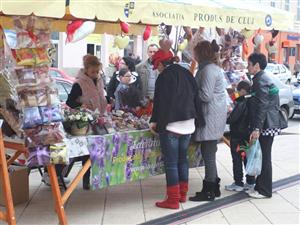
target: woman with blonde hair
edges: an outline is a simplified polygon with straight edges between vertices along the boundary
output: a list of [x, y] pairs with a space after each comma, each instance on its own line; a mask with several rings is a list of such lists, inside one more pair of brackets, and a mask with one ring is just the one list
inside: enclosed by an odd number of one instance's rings
[[100, 114], [104, 113], [106, 109], [107, 102], [104, 95], [104, 84], [99, 72], [101, 71], [102, 65], [96, 56], [90, 55], [85, 55], [83, 58], [83, 62], [84, 68], [80, 70], [78, 74], [75, 82], [72, 87], [71, 91], [69, 95], [66, 103], [69, 107], [74, 108], [80, 107], [83, 105], [89, 109], [93, 111], [98, 110]]
[[[102, 116], [106, 110], [107, 103], [106, 99], [104, 95], [104, 84], [99, 72], [100, 72], [102, 68], [102, 64], [96, 56], [90, 55], [85, 55], [83, 58], [83, 62], [84, 68], [79, 71], [78, 75], [69, 95], [66, 103], [69, 107], [74, 108], [78, 108], [83, 106], [93, 111], [97, 110]], [[85, 174], [83, 178], [83, 189], [90, 189], [90, 168]], [[89, 159], [89, 155], [80, 157], [82, 161], [82, 166]]]
[[219, 188], [220, 179], [217, 174], [216, 160], [217, 142], [223, 135], [226, 122], [226, 96], [225, 91], [224, 76], [220, 67], [219, 66], [219, 47], [214, 39], [212, 42], [207, 41], [203, 41], [197, 44], [194, 50], [195, 59], [196, 59], [199, 65], [197, 73], [195, 78], [197, 83], [202, 113], [204, 118], [204, 123], [199, 123], [201, 126], [197, 126], [193, 139], [201, 144], [201, 151], [205, 166], [205, 177], [203, 181], [203, 187], [201, 192], [196, 192], [196, 196], [188, 198], [192, 201], [212, 201], [221, 194]]

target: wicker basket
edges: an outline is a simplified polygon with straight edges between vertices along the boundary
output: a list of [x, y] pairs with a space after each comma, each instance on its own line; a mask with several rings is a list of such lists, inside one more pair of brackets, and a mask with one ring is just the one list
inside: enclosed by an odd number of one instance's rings
[[71, 134], [74, 136], [86, 136], [86, 135], [88, 131], [89, 126], [88, 125], [82, 128], [78, 128], [76, 124], [74, 122], [71, 126]]

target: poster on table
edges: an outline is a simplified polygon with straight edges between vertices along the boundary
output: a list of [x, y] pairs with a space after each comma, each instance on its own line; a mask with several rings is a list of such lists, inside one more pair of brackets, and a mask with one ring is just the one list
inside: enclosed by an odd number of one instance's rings
[[[144, 130], [142, 131], [132, 131], [101, 136], [91, 136], [87, 137], [90, 156], [92, 163], [92, 176], [91, 181], [93, 189], [103, 188], [108, 186], [115, 185], [146, 178], [147, 177], [162, 174], [164, 173], [164, 169], [160, 147], [160, 144], [158, 136], [153, 136], [149, 130]], [[190, 144], [188, 151], [189, 167], [195, 167], [201, 165], [201, 156], [200, 149], [196, 145]]]

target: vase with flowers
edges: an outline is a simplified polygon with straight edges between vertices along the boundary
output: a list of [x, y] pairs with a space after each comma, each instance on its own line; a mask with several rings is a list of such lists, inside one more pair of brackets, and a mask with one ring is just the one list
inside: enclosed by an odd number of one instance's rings
[[87, 134], [89, 129], [89, 125], [94, 119], [92, 114], [91, 111], [90, 111], [86, 109], [83, 108], [79, 109], [69, 109], [65, 111], [65, 118], [66, 122], [70, 125], [70, 131], [72, 135], [77, 136], [83, 136]]

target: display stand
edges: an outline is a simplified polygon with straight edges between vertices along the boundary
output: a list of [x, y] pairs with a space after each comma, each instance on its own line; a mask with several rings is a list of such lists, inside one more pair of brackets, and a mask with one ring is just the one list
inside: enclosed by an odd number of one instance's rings
[[4, 191], [4, 195], [6, 211], [0, 211], [0, 220], [4, 220], [5, 221], [10, 225], [15, 225], [16, 223], [15, 213], [14, 208], [12, 196], [10, 183], [8, 171], [8, 162], [6, 161], [5, 152], [4, 142], [2, 134], [2, 128], [1, 130], [3, 120], [0, 120], [0, 174], [1, 174], [0, 178], [2, 181], [2, 186], [3, 184], [2, 190]]

